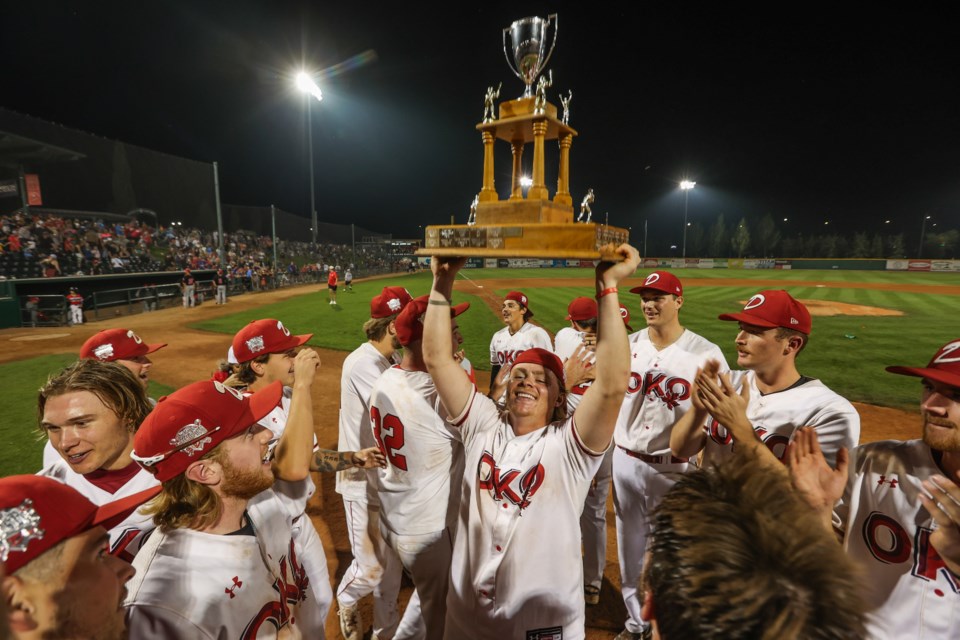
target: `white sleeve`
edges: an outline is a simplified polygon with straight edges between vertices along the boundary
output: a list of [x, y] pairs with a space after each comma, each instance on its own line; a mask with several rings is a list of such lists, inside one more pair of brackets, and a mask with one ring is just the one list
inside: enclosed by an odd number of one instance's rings
[[495, 335], [491, 339], [489, 351], [490, 351], [490, 364], [494, 366], [498, 365], [499, 363], [497, 355], [496, 344], [498, 333], [493, 334]]
[[365, 404], [369, 405], [370, 395], [374, 385], [382, 373], [375, 361], [369, 358], [364, 358], [354, 366], [350, 377], [350, 381], [356, 393]]
[[553, 347], [549, 335], [546, 330], [539, 326], [538, 330], [534, 332], [533, 346], [545, 349], [549, 351], [553, 352]]
[[215, 640], [213, 636], [177, 612], [158, 606], [132, 604], [126, 606], [126, 619], [129, 638], [148, 639], [159, 638], [196, 638], [206, 640]]
[[860, 418], [855, 408], [848, 401], [841, 399], [844, 406], [833, 403], [815, 416], [814, 424], [807, 426], [813, 426], [816, 432], [823, 455], [831, 466], [835, 468], [838, 450], [843, 447], [851, 451], [858, 445], [860, 434]]

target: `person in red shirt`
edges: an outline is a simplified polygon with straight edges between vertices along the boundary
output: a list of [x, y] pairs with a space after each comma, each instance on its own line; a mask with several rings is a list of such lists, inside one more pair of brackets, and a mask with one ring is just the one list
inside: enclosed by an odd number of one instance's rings
[[327, 283], [328, 285], [328, 296], [330, 305], [336, 305], [336, 295], [338, 279], [336, 271], [334, 266], [330, 266]]

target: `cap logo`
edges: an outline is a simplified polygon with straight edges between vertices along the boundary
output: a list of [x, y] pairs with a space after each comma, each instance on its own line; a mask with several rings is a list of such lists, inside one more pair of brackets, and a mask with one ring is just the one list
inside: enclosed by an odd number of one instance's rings
[[525, 295], [521, 295], [520, 298], [523, 305], [524, 306], [526, 307], [527, 305], [527, 299]]
[[798, 322], [800, 321], [795, 318], [791, 317], [790, 319], [790, 323], [793, 325], [797, 325], [801, 324]]
[[20, 506], [0, 510], [0, 561], [8, 561], [10, 551], [25, 552], [31, 540], [43, 538], [45, 531], [39, 528], [40, 522], [40, 516], [33, 507], [32, 500], [26, 498]]
[[660, 273], [651, 273], [646, 279], [644, 285], [650, 285], [656, 283], [660, 278]]
[[93, 351], [93, 353], [96, 358], [102, 361], [106, 361], [114, 356], [114, 349], [112, 343], [107, 343], [97, 346]]
[[943, 346], [942, 353], [933, 360], [933, 364], [944, 364], [960, 362], [960, 355], [955, 356], [951, 356], [952, 353], [960, 350], [960, 341], [956, 341]]
[[765, 303], [765, 296], [762, 294], [756, 294], [750, 298], [744, 307], [744, 310], [750, 310], [758, 307]]
[[127, 334], [127, 337], [132, 339], [138, 344], [142, 344], [142, 339], [131, 330], [128, 330], [126, 336]]
[[627, 308], [621, 306], [620, 309], [620, 314], [623, 319], [627, 319], [629, 316], [629, 312]]
[[[209, 432], [197, 419], [195, 422], [184, 426], [178, 430], [176, 436], [169, 441], [171, 445], [179, 449], [187, 455], [192, 457], [194, 453], [199, 453], [203, 451], [205, 445], [212, 442], [212, 438], [208, 437], [202, 437]], [[180, 449], [184, 444], [196, 439], [200, 440]]]
[[284, 333], [284, 335], [289, 337], [291, 335], [289, 330], [281, 323], [283, 322], [278, 321], [277, 324], [277, 329]]
[[392, 298], [387, 301], [387, 306], [390, 311], [396, 312], [400, 310], [402, 305], [400, 300], [397, 298]]
[[225, 385], [220, 381], [214, 380], [213, 383], [216, 390], [221, 394], [228, 393], [233, 396], [239, 401], [243, 401], [244, 397], [242, 393], [238, 390], [232, 387]]
[[245, 344], [251, 353], [256, 353], [265, 349], [263, 336], [257, 336], [246, 340]]

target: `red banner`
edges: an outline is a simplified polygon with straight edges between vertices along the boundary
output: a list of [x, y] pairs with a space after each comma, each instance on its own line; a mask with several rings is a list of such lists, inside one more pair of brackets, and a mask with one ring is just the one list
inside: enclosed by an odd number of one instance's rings
[[931, 262], [927, 260], [910, 260], [908, 264], [908, 271], [931, 271]]
[[24, 177], [27, 194], [27, 204], [30, 206], [42, 206], [42, 199], [39, 178], [38, 174], [25, 174]]

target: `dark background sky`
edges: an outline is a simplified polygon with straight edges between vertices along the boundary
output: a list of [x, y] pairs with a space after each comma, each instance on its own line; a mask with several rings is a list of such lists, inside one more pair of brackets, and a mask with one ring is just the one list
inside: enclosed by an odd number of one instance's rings
[[[886, 12], [872, 5], [838, 9], [838, 5], [784, 4], [696, 7], [587, 2], [446, 3], [430, 10], [426, 3], [181, 1], [150, 2], [23, 2], [3, 7], [0, 55], [4, 67], [1, 106], [71, 127], [196, 160], [219, 162], [222, 200], [230, 204], [269, 205], [309, 216], [304, 98], [292, 88], [292, 73], [303, 65], [316, 71], [325, 99], [312, 105], [318, 218], [323, 221], [355, 223], [405, 237], [419, 234], [418, 225], [466, 218], [470, 201], [482, 185], [482, 147], [478, 131], [486, 86], [503, 81], [501, 99], [519, 97], [523, 87], [504, 62], [500, 33], [512, 20], [531, 15], [560, 14], [550, 101], [559, 106], [558, 93], [573, 89], [570, 124], [580, 132], [571, 150], [571, 190], [576, 204], [590, 186], [597, 192], [593, 213], [632, 230], [637, 239], [646, 219], [652, 236], [679, 243], [684, 203], [676, 182], [686, 176], [698, 182], [689, 196], [689, 221], [708, 226], [721, 211], [729, 222], [772, 214], [787, 232], [821, 233], [825, 220], [839, 231], [901, 232], [917, 238], [925, 214], [942, 229], [960, 227], [960, 57], [951, 18], [919, 5], [898, 5]], [[503, 198], [510, 183], [509, 147], [499, 143], [496, 184]], [[548, 145], [548, 188], [555, 190], [555, 145]]]

